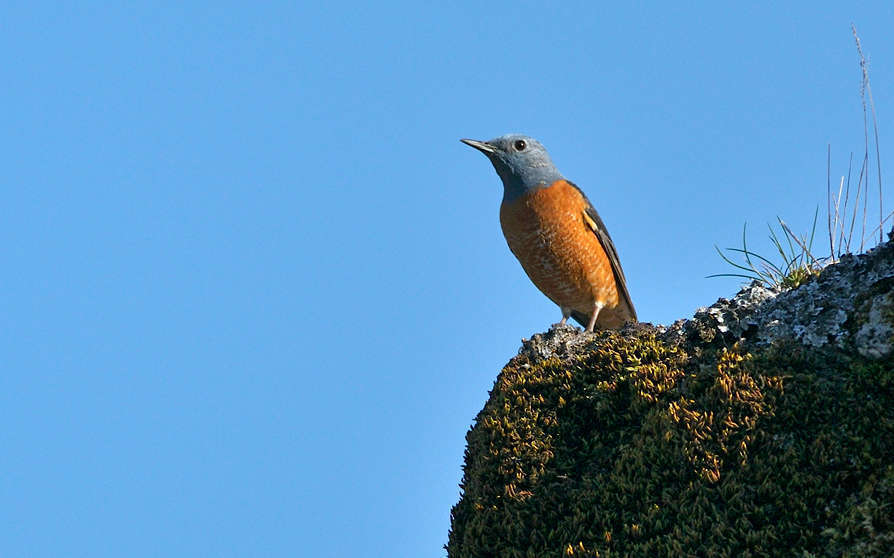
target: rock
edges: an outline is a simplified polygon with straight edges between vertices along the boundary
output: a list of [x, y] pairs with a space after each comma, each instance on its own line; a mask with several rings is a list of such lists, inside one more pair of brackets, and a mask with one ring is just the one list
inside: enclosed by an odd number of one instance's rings
[[449, 558], [576, 556], [894, 556], [894, 301], [894, 245], [890, 242], [862, 255], [845, 257], [796, 290], [780, 291], [752, 283], [730, 300], [723, 299], [670, 326], [630, 325], [621, 330], [584, 333], [571, 326], [558, 326], [524, 341], [518, 354], [501, 370], [488, 400], [468, 434], [461, 499], [453, 509], [447, 550]]

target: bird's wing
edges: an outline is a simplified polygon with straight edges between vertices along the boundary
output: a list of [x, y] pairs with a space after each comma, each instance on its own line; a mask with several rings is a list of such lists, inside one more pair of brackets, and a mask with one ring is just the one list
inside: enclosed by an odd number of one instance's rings
[[[582, 192], [581, 193], [587, 202], [587, 207], [584, 212], [583, 217], [586, 224], [593, 231], [600, 243], [610, 263], [615, 280], [620, 296], [629, 308], [634, 320], [637, 320], [636, 312], [626, 285], [626, 279], [622, 270], [617, 252], [613, 242], [601, 218], [596, 210]], [[575, 184], [575, 188], [580, 190]]]

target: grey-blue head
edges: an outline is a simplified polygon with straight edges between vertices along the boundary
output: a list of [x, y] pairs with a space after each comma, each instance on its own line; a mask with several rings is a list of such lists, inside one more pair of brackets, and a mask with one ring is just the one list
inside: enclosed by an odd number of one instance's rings
[[563, 178], [554, 165], [545, 148], [535, 139], [520, 134], [509, 134], [485, 142], [467, 139], [460, 140], [485, 154], [494, 166], [504, 185], [504, 203], [512, 200], [531, 190], [549, 185]]

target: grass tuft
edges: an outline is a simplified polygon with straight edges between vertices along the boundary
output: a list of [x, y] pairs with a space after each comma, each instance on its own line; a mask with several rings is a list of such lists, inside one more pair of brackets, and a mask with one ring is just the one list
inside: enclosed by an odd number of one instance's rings
[[814, 241], [819, 208], [817, 208], [811, 230], [809, 235], [797, 236], [781, 218], [776, 218], [783, 233], [779, 234], [768, 224], [769, 236], [781, 259], [779, 263], [749, 249], [747, 245], [747, 223], [743, 225], [742, 248], [726, 248], [727, 251], [741, 254], [744, 260], [744, 265], [735, 262], [715, 245], [715, 248], [722, 259], [743, 273], [730, 273], [712, 274], [707, 277], [739, 277], [758, 282], [766, 286], [779, 289], [794, 289], [818, 274], [828, 262], [828, 258], [818, 258], [813, 255], [812, 247]]
[[[870, 245], [878, 232], [878, 244], [883, 241], [884, 228], [894, 215], [894, 210], [885, 217], [883, 209], [883, 192], [879, 142], [878, 121], [869, 76], [869, 68], [856, 27], [852, 24], [851, 29], [855, 40], [861, 72], [860, 95], [863, 113], [864, 141], [864, 153], [855, 184], [852, 184], [854, 153], [850, 153], [847, 174], [840, 177], [837, 193], [833, 193], [831, 175], [831, 145], [827, 145], [827, 223], [829, 246], [829, 254], [821, 257], [814, 256], [813, 248], [818, 214], [818, 207], [809, 235], [796, 235], [781, 218], [777, 217], [781, 234], [768, 225], [770, 238], [781, 260], [777, 261], [749, 249], [746, 240], [746, 224], [743, 228], [742, 248], [726, 248], [726, 251], [743, 256], [743, 262], [737, 263], [715, 245], [720, 258], [740, 272], [711, 274], [707, 277], [738, 277], [758, 282], [769, 287], [781, 289], [796, 288], [818, 274], [825, 266], [836, 262], [856, 248], [860, 253], [876, 244]], [[876, 183], [878, 190], [878, 225], [867, 233], [867, 227], [873, 154], [875, 159]], [[859, 238], [854, 238], [858, 219], [860, 223]]]

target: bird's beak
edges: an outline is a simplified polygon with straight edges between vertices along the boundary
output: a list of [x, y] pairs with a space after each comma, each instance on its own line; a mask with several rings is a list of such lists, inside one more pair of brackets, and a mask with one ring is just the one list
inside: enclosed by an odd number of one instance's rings
[[461, 139], [460, 141], [465, 144], [470, 146], [482, 152], [486, 155], [492, 154], [496, 152], [496, 150], [494, 146], [486, 142], [468, 139]]

